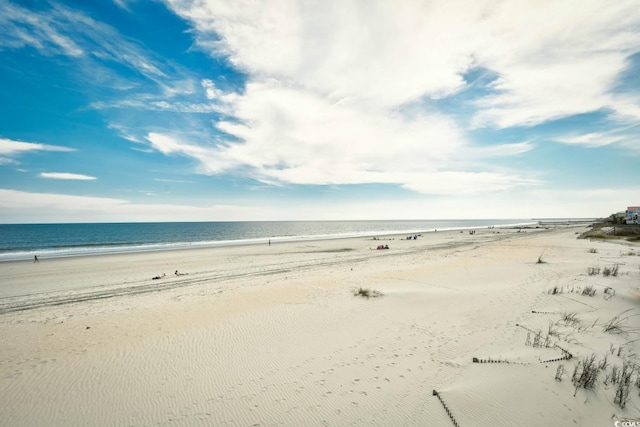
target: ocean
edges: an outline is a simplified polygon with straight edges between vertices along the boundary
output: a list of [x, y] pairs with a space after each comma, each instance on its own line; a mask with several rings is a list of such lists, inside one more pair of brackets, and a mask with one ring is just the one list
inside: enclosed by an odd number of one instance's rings
[[17, 260], [32, 259], [36, 254], [41, 258], [47, 258], [190, 248], [266, 243], [270, 240], [274, 243], [289, 241], [326, 239], [348, 237], [425, 233], [437, 230], [459, 230], [496, 226], [537, 224], [535, 220], [511, 219], [480, 220], [415, 220], [393, 221], [263, 221], [241, 222], [179, 222], [157, 223], [89, 223], [67, 224], [0, 224], [0, 262]]

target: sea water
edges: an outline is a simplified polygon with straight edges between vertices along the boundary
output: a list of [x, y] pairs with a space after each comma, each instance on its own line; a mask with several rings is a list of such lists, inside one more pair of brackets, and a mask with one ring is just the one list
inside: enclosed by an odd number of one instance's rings
[[89, 223], [67, 224], [10, 224], [0, 225], [0, 261], [30, 259], [36, 254], [42, 258], [80, 256], [98, 254], [147, 251], [249, 244], [303, 240], [313, 240], [350, 237], [424, 233], [439, 230], [457, 230], [515, 225], [532, 225], [538, 222], [525, 219], [480, 219], [476, 220], [419, 220], [389, 221], [263, 221], [241, 222], [176, 222], [154, 223]]

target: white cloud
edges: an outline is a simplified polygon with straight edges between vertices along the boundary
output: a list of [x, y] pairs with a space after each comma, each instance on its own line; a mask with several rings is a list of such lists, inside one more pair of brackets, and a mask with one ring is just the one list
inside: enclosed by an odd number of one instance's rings
[[139, 98], [135, 97], [106, 102], [104, 101], [97, 101], [90, 104], [91, 108], [99, 110], [104, 109], [121, 109], [123, 110], [136, 109], [146, 112], [153, 111], [176, 112], [176, 113], [197, 114], [226, 113], [228, 109], [222, 105], [217, 103], [206, 103], [187, 101], [180, 101], [172, 100], [168, 101], [164, 98], [144, 96]]
[[108, 128], [116, 130], [119, 135], [123, 138], [132, 142], [138, 143], [142, 143], [143, 141], [139, 138], [131, 133], [126, 127], [120, 124], [112, 122], [108, 124]]
[[213, 100], [219, 98], [222, 94], [222, 92], [216, 87], [214, 82], [212, 80], [208, 79], [203, 79], [201, 83], [203, 88], [205, 88], [206, 94], [207, 99]]
[[406, 188], [422, 193], [446, 195], [462, 195], [475, 194], [481, 192], [503, 192], [519, 186], [531, 186], [541, 184], [537, 180], [522, 178], [516, 175], [509, 175], [501, 173], [483, 172], [474, 173], [474, 172], [443, 171], [431, 174], [421, 174], [415, 178], [402, 176]]
[[[461, 76], [473, 63], [471, 33], [466, 30], [480, 11], [475, 2], [460, 3], [440, 2], [427, 4], [422, 2], [404, 2], [402, 6], [389, 2], [340, 1], [315, 3], [289, 1], [257, 3], [246, 1], [224, 2], [201, 2], [167, 1], [178, 14], [192, 21], [198, 33], [198, 40], [204, 48], [229, 56], [232, 63], [259, 79], [272, 78], [298, 85], [336, 101], [346, 98], [356, 98], [361, 101], [380, 106], [394, 106], [425, 96], [442, 96], [460, 89], [465, 84]], [[458, 31], [449, 31], [453, 25]]]
[[[578, 5], [573, 1], [541, 2], [536, 0], [503, 2], [489, 0], [376, 2], [348, 0], [313, 3], [285, 0], [276, 2], [185, 0], [166, 0], [173, 9], [192, 23], [199, 45], [214, 56], [226, 55], [231, 63], [246, 73], [247, 85], [236, 93], [223, 90], [208, 75], [194, 80], [122, 37], [112, 28], [61, 5], [41, 14], [0, 2], [0, 18], [8, 35], [0, 43], [5, 48], [32, 47], [48, 55], [81, 56], [86, 64], [119, 64], [138, 71], [158, 86], [160, 95], [123, 86], [136, 93], [124, 99], [108, 99], [93, 103], [92, 107], [211, 115], [216, 121], [209, 138], [195, 137], [193, 129], [171, 129], [171, 124], [146, 125], [131, 133], [126, 119], [110, 126], [131, 142], [145, 142], [160, 153], [195, 158], [201, 173], [216, 174], [240, 172], [262, 182], [325, 185], [374, 183], [391, 184], [425, 194], [504, 192], [521, 187], [538, 187], [540, 182], [523, 176], [523, 172], [497, 168], [494, 159], [525, 154], [536, 146], [530, 141], [477, 146], [454, 118], [427, 107], [428, 101], [466, 92], [472, 98], [470, 115], [460, 120], [477, 126], [506, 127], [533, 125], [579, 113], [609, 111], [632, 122], [640, 116], [638, 96], [612, 93], [617, 78], [630, 66], [629, 57], [640, 50], [640, 15], [636, 0], [614, 2], [592, 1]], [[9, 156], [24, 152], [42, 150], [70, 151], [66, 148], [0, 139], [0, 153]], [[624, 143], [615, 137], [595, 134], [562, 136], [559, 142], [594, 146]], [[472, 87], [465, 79], [466, 73], [479, 67], [498, 77], [487, 87]], [[96, 179], [87, 175], [47, 173], [40, 176], [57, 179]], [[191, 127], [188, 118], [180, 126]], [[128, 2], [117, 0], [126, 9]]]
[[599, 147], [618, 143], [624, 140], [624, 138], [619, 136], [610, 136], [606, 134], [600, 133], [591, 133], [575, 136], [570, 136], [560, 137], [555, 140], [564, 144], [575, 145], [582, 145], [592, 147]]
[[326, 98], [306, 91], [284, 87], [274, 81], [248, 84], [242, 99], [236, 103], [234, 114], [239, 123], [221, 122], [219, 128], [246, 142], [231, 145], [227, 151], [234, 158], [246, 163], [252, 162], [264, 169], [286, 166], [304, 166], [316, 160], [318, 169], [357, 163], [360, 169], [370, 170], [380, 168], [385, 169], [384, 164], [398, 164], [391, 168], [412, 169], [420, 162], [422, 168], [431, 168], [433, 164], [456, 152], [464, 143], [464, 139], [453, 122], [444, 116], [417, 114], [411, 117], [390, 111], [351, 105], [347, 102], [337, 104]]
[[472, 147], [466, 155], [474, 159], [491, 158], [521, 155], [534, 149], [535, 145], [530, 141], [526, 141], [522, 142], [516, 142], [508, 144], [498, 144], [482, 147], [478, 149]]
[[[131, 12], [130, 8], [128, 3], [133, 2], [130, 0], [113, 0], [115, 4], [119, 6], [121, 8], [127, 11], [127, 12]], [[132, 0], [134, 1], [136, 0]]]
[[192, 156], [193, 157], [197, 157], [206, 153], [202, 148], [195, 146], [184, 144], [169, 136], [156, 133], [150, 133], [147, 138], [153, 148], [165, 154], [169, 154], [180, 153]]
[[494, 124], [501, 128], [523, 125], [530, 126], [572, 115], [591, 112], [611, 106], [611, 98], [607, 92], [620, 70], [623, 63], [621, 55], [612, 55], [609, 59], [601, 55], [585, 58], [564, 58], [553, 63], [544, 62], [539, 64], [510, 65], [504, 69], [501, 76], [492, 86], [499, 93], [476, 101], [481, 110], [475, 117], [476, 126]]
[[16, 164], [19, 162], [17, 162], [13, 159], [8, 158], [0, 157], [0, 165]]
[[617, 94], [612, 97], [611, 106], [614, 112], [614, 117], [621, 122], [636, 125], [640, 122], [640, 93], [628, 94], [623, 95]]
[[[438, 194], [447, 192], [492, 191], [534, 183], [511, 175], [483, 172], [459, 172], [446, 169], [451, 159], [467, 151], [468, 145], [454, 123], [446, 117], [437, 114], [408, 116], [383, 110], [355, 108], [346, 103], [336, 105], [325, 98], [291, 88], [284, 88], [273, 82], [248, 84], [244, 95], [235, 103], [233, 114], [239, 121], [218, 123], [219, 129], [243, 141], [207, 147], [159, 133], [150, 133], [147, 138], [155, 149], [167, 155], [182, 155], [198, 159], [205, 173], [216, 174], [228, 172], [241, 167], [250, 167], [249, 173], [256, 179], [269, 183], [322, 184], [349, 184], [378, 183], [397, 184], [416, 191]], [[461, 157], [471, 154], [477, 158], [501, 155], [516, 155], [532, 148], [527, 142], [485, 148], [475, 148]]]
[[616, 79], [629, 65], [628, 58], [640, 50], [640, 14], [636, 1], [629, 0], [612, 3], [604, 1], [593, 1], [577, 4], [572, 1], [547, 2], [529, 1], [501, 2], [491, 8], [485, 19], [477, 28], [482, 44], [475, 54], [478, 64], [496, 72], [499, 77], [493, 86], [497, 93], [482, 100], [478, 104], [481, 109], [476, 118], [476, 124], [492, 124], [502, 128], [519, 125], [532, 125], [566, 116], [616, 107], [611, 92]]
[[[472, 125], [497, 127], [528, 126], [571, 115], [606, 109], [634, 115], [633, 99], [616, 97], [610, 92], [617, 77], [629, 66], [628, 57], [640, 49], [640, 13], [635, 0], [622, 0], [614, 5], [600, 0], [578, 5], [573, 1], [546, 2], [444, 1], [371, 2], [360, 0], [328, 1], [315, 4], [289, 0], [274, 2], [165, 0], [176, 13], [192, 22], [199, 46], [214, 56], [226, 55], [231, 63], [247, 74], [247, 86], [226, 102], [228, 119], [217, 122], [217, 129], [231, 136], [227, 143], [195, 143], [174, 135], [173, 140], [153, 143], [162, 152], [195, 157], [205, 173], [222, 173], [241, 168], [266, 183], [328, 184], [391, 183], [424, 193], [503, 191], [514, 187], [540, 184], [513, 171], [495, 171], [492, 158], [523, 154], [535, 147], [529, 142], [476, 147], [454, 120], [433, 110], [419, 110], [422, 100], [444, 98], [464, 90], [490, 90], [473, 101]], [[475, 68], [484, 68], [497, 77], [488, 88], [470, 87], [464, 74]], [[201, 81], [209, 100], [220, 100], [223, 94], [210, 79]]]
[[50, 52], [61, 53], [70, 56], [79, 56], [83, 54], [83, 50], [56, 25], [54, 20], [46, 15], [39, 15], [34, 13], [30, 10], [7, 2], [2, 2], [0, 5], [0, 24], [3, 28], [3, 36], [0, 40], [0, 46], [12, 48], [20, 48], [26, 46], [34, 47], [33, 48]]
[[[0, 37], [0, 49], [18, 49], [28, 47], [35, 49], [47, 56], [67, 56], [76, 60], [75, 65], [78, 71], [77, 77], [90, 79], [92, 83], [98, 82], [102, 85], [124, 90], [133, 87], [131, 81], [120, 77], [109, 67], [114, 64], [126, 67], [139, 73], [160, 86], [166, 95], [172, 92], [184, 90], [182, 80], [174, 76], [169, 80], [164, 68], [173, 68], [157, 60], [152, 54], [125, 38], [115, 29], [79, 11], [66, 6], [61, 2], [51, 4], [49, 8], [39, 9], [24, 7], [5, 1], [0, 1], [0, 25], [3, 29], [3, 37]], [[125, 2], [119, 1], [118, 5], [126, 9]]]
[[69, 180], [96, 180], [96, 177], [86, 175], [70, 173], [43, 172], [39, 174], [40, 177], [48, 179]]
[[200, 44], [206, 49], [229, 56], [231, 62], [244, 70], [254, 79], [274, 78], [283, 83], [295, 85], [333, 100], [350, 99], [371, 105], [393, 107], [424, 97], [442, 97], [465, 88], [463, 74], [474, 66], [485, 67], [500, 76], [493, 86], [498, 93], [483, 100], [477, 122], [501, 126], [530, 125], [551, 119], [612, 106], [608, 93], [614, 80], [628, 65], [626, 58], [640, 50], [640, 13], [635, 0], [623, 0], [618, 2], [592, 1], [578, 5], [573, 1], [543, 2], [528, 0], [508, 2], [478, 1], [434, 1], [372, 2], [357, 0], [331, 1], [312, 4], [292, 0], [258, 3], [239, 0], [235, 2], [166, 0], [176, 12], [191, 21], [196, 29]]
[[610, 126], [600, 131], [587, 133], [573, 132], [558, 136], [553, 140], [566, 145], [583, 146], [593, 148], [608, 146], [614, 146], [628, 150], [633, 154], [640, 152], [640, 145], [638, 142], [640, 123], [636, 121], [630, 124], [621, 126]]
[[0, 154], [9, 156], [23, 153], [39, 151], [67, 151], [65, 152], [75, 151], [73, 148], [36, 143], [17, 141], [4, 138], [0, 138]]

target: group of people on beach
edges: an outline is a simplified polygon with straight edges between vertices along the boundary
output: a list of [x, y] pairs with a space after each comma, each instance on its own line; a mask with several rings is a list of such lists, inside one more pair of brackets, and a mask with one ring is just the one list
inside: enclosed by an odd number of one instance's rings
[[[164, 272], [162, 275], [159, 275], [152, 277], [152, 280], [158, 280], [163, 278], [167, 276], [166, 275]], [[182, 273], [177, 270], [174, 273], [175, 276], [179, 276], [186, 275], [189, 273]]]

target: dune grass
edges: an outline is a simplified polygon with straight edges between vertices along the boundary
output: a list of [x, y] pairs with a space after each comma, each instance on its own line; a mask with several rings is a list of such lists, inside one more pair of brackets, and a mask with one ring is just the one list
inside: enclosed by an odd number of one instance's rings
[[565, 326], [574, 326], [580, 322], [576, 312], [565, 312], [563, 313], [562, 314], [562, 319], [560, 319], [564, 322]]
[[594, 267], [588, 267], [588, 275], [590, 276], [599, 275], [600, 273], [600, 267], [598, 266]]
[[606, 277], [610, 276], [615, 277], [617, 277], [618, 276], [619, 266], [618, 264], [613, 265], [615, 266], [609, 267], [605, 267], [603, 270], [603, 275]]
[[353, 294], [354, 296], [358, 296], [369, 299], [367, 298], [378, 297], [383, 296], [383, 293], [379, 291], [370, 289], [368, 288], [359, 287], [353, 289]]

